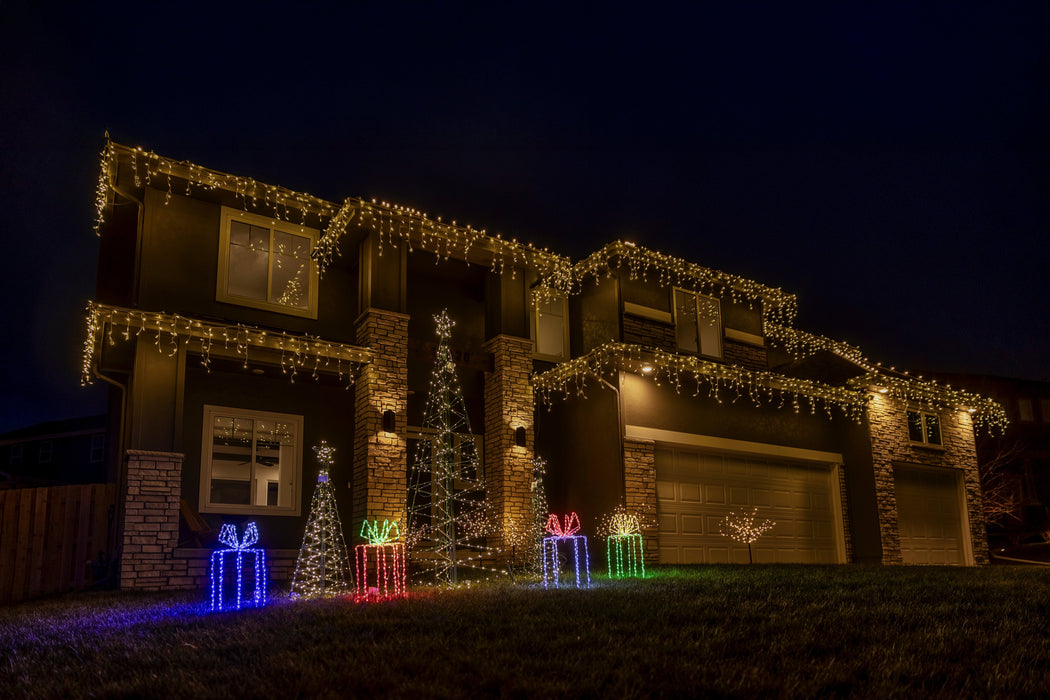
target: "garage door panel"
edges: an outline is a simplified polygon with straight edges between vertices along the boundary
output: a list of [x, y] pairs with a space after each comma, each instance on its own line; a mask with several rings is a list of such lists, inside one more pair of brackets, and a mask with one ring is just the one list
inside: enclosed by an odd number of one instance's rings
[[[785, 462], [675, 449], [657, 451], [657, 464], [661, 560], [670, 563], [684, 563], [688, 561], [748, 563], [747, 545], [735, 542], [722, 534], [725, 516], [731, 512], [750, 513], [752, 507], [759, 509], [755, 517], [760, 521], [768, 518], [777, 524], [752, 546], [756, 561], [795, 563], [837, 562], [839, 558], [837, 539], [839, 531], [833, 520], [835, 510], [830, 499], [838, 497], [838, 489], [831, 490], [830, 469]], [[689, 477], [683, 465], [696, 465], [697, 473]]]
[[715, 504], [726, 505], [726, 489], [724, 486], [714, 485], [705, 485], [704, 489], [706, 496], [706, 503]]
[[679, 482], [678, 501], [684, 503], [690, 503], [688, 502], [698, 503], [701, 501], [700, 492], [700, 484], [687, 482]]

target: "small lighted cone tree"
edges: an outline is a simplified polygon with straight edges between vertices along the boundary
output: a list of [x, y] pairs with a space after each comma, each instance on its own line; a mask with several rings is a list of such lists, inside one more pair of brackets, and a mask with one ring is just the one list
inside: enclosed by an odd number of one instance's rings
[[342, 595], [348, 592], [349, 561], [332, 485], [330, 481], [329, 469], [334, 462], [334, 449], [322, 441], [314, 449], [321, 467], [311, 505], [310, 513], [292, 581], [291, 596], [309, 598]]
[[[546, 527], [547, 531], [551, 535], [543, 539], [543, 579], [544, 587], [548, 589], [548, 572], [551, 572], [555, 589], [560, 586], [560, 571], [558, 551], [558, 543], [567, 542], [572, 544], [573, 562], [575, 573], [575, 584], [577, 588], [585, 587], [589, 588], [591, 583], [589, 567], [589, 557], [587, 540], [586, 536], [575, 534], [581, 529], [577, 513], [573, 512], [564, 517], [564, 526], [559, 520], [557, 515], [553, 514], [549, 515]], [[581, 542], [583, 547], [582, 563], [586, 579], [580, 579], [581, 559], [580, 548]]]
[[610, 578], [638, 577], [645, 578], [643, 537], [641, 519], [637, 514], [629, 513], [620, 505], [609, 515], [604, 518], [598, 532], [606, 535], [607, 568]]
[[775, 526], [775, 522], [768, 520], [756, 524], [757, 507], [750, 514], [744, 513], [738, 515], [734, 512], [727, 515], [723, 522], [722, 534], [736, 541], [748, 544], [749, 563], [753, 563], [751, 544], [757, 540], [761, 535]]
[[407, 596], [406, 577], [405, 544], [399, 540], [400, 532], [398, 524], [385, 519], [381, 526], [378, 520], [369, 521], [365, 520], [362, 524], [361, 536], [367, 543], [355, 546], [356, 580], [355, 601], [375, 601], [401, 598]]
[[459, 585], [464, 574], [471, 572], [474, 578], [506, 573], [491, 565], [500, 558], [501, 551], [486, 544], [487, 536], [499, 533], [492, 509], [487, 499], [477, 451], [449, 344], [454, 323], [445, 311], [434, 317], [439, 341], [421, 428], [414, 457], [409, 467], [405, 536], [414, 576], [425, 582], [454, 587]]
[[[250, 522], [246, 527], [243, 539], [238, 541], [235, 524], [223, 524], [218, 541], [227, 548], [217, 549], [212, 553], [210, 571], [210, 611], [238, 610], [245, 607], [258, 607], [266, 604], [266, 582], [268, 578], [264, 549], [252, 547], [260, 540], [256, 523]], [[244, 576], [244, 558], [251, 555], [253, 562], [250, 593], [245, 589]], [[227, 558], [231, 558], [233, 562], [232, 570], [235, 576], [232, 596], [227, 596]]]

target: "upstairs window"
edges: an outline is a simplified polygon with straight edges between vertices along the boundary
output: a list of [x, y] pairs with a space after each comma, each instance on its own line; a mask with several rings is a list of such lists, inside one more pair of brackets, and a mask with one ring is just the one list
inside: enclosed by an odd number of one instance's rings
[[937, 446], [942, 446], [942, 439], [939, 416], [935, 414], [921, 411], [909, 410], [907, 416], [909, 438], [911, 442]]
[[1023, 398], [1018, 400], [1018, 409], [1020, 421], [1027, 422], [1034, 422], [1034, 412], [1032, 399]]
[[53, 444], [51, 440], [45, 440], [40, 443], [39, 447], [38, 462], [41, 464], [47, 464], [51, 463], [53, 454]]
[[680, 351], [718, 358], [722, 358], [722, 331], [719, 299], [714, 298], [679, 289], [674, 289], [674, 301], [676, 336], [676, 347]]
[[11, 446], [9, 454], [9, 462], [10, 466], [21, 466], [23, 458], [23, 445], [19, 444]]
[[534, 345], [536, 354], [556, 359], [566, 359], [568, 355], [568, 326], [567, 322], [568, 310], [567, 298], [552, 296], [545, 301], [536, 301], [533, 322]]
[[318, 230], [223, 207], [221, 221], [217, 291], [217, 300], [230, 303], [316, 319], [318, 273], [309, 254], [318, 240]]
[[299, 416], [205, 405], [201, 473], [200, 508], [204, 513], [299, 515], [299, 487], [301, 476], [301, 447], [303, 418]]

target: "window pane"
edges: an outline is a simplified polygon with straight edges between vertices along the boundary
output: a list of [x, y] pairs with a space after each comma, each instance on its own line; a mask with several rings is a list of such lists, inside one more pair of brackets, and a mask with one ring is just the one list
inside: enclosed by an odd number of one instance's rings
[[305, 237], [278, 231], [274, 233], [274, 266], [272, 278], [272, 301], [287, 306], [304, 309], [308, 308], [310, 276], [309, 239]]
[[939, 417], [932, 414], [925, 414], [926, 434], [926, 440], [929, 444], [940, 445], [941, 443], [941, 434], [939, 424]]
[[690, 352], [699, 352], [695, 295], [676, 290], [674, 294], [676, 318], [676, 336], [678, 349]]
[[923, 435], [924, 437], [922, 418], [922, 414], [914, 411], [907, 411], [909, 439], [915, 442], [923, 442]]
[[247, 247], [250, 246], [250, 225], [239, 221], [230, 221], [230, 243]]
[[270, 228], [259, 226], [253, 224], [250, 228], [250, 247], [256, 250], [269, 251]]
[[227, 294], [253, 299], [266, 300], [267, 296], [267, 285], [269, 258], [269, 253], [251, 246], [247, 246], [236, 244], [231, 241], [229, 252]]
[[564, 340], [565, 326], [564, 310], [565, 304], [563, 299], [554, 299], [544, 303], [537, 304], [537, 353], [560, 357], [565, 357], [565, 344]]
[[294, 438], [291, 425], [279, 421], [259, 420], [255, 422], [255, 451], [253, 505], [265, 505], [290, 506], [291, 492], [288, 471], [291, 464], [294, 445]]
[[722, 357], [721, 339], [720, 306], [718, 300], [709, 297], [697, 296], [699, 334], [700, 338], [700, 352], [705, 355]]
[[253, 422], [249, 419], [244, 419], [216, 415], [213, 424], [210, 501], [216, 504], [251, 505], [251, 454], [252, 448], [250, 437]]

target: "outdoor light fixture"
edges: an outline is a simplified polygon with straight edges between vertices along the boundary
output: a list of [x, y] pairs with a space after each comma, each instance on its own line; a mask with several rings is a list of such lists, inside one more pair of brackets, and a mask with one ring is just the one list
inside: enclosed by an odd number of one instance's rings
[[886, 394], [889, 390], [885, 387], [877, 385], [871, 385], [868, 387], [869, 391], [881, 394]]
[[385, 410], [382, 415], [382, 430], [385, 432], [391, 433], [395, 432], [396, 425], [394, 412], [390, 410]]
[[526, 431], [524, 427], [519, 426], [515, 429], [514, 433], [515, 439], [515, 445], [518, 447], [526, 447]]
[[645, 365], [641, 367], [641, 372], [645, 374], [649, 374], [654, 370], [653, 366], [649, 365]]

